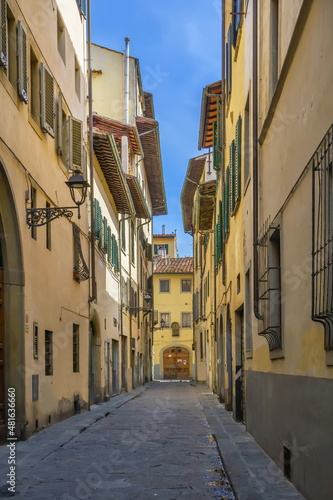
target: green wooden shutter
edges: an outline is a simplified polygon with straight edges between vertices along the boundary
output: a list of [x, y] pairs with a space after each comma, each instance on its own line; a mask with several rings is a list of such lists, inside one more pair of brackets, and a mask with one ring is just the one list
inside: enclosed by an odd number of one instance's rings
[[218, 229], [217, 223], [214, 228], [214, 261], [215, 273], [217, 273], [218, 263], [218, 252], [217, 235]]
[[104, 241], [103, 242], [104, 250], [107, 254], [108, 248], [108, 236], [107, 231], [108, 227], [107, 223], [107, 219], [105, 216], [103, 219], [104, 232], [103, 230]]
[[17, 54], [18, 84], [18, 94], [21, 101], [28, 104], [28, 79], [27, 46], [27, 34], [21, 22], [19, 20], [17, 27]]
[[116, 238], [114, 238], [115, 246], [115, 268], [118, 273], [120, 268], [119, 265], [119, 261], [118, 244]]
[[227, 55], [226, 53], [227, 71], [226, 77], [227, 83], [227, 99], [228, 101], [228, 97], [231, 92], [232, 88], [232, 35], [231, 37], [232, 27], [230, 23], [228, 31], [228, 41], [226, 45], [226, 49]]
[[3, 67], [7, 68], [7, 1], [5, 0], [0, 0], [0, 66], [5, 66]]
[[99, 238], [99, 233], [100, 229], [99, 224], [99, 202], [95, 197], [94, 204], [94, 212], [95, 238]]
[[226, 233], [228, 233], [230, 228], [230, 170], [229, 165], [226, 170], [226, 174], [225, 193], [225, 215], [226, 215], [225, 219], [226, 229]]
[[54, 136], [54, 80], [52, 75], [42, 62], [40, 71], [41, 79], [41, 125], [44, 132], [49, 133], [53, 138]]
[[111, 229], [108, 225], [107, 230], [107, 249], [108, 261], [111, 261], [112, 243]]
[[83, 125], [82, 121], [76, 119], [70, 116], [69, 119], [69, 142], [68, 169], [73, 170], [78, 169], [82, 171], [82, 157], [83, 135]]
[[242, 119], [240, 115], [239, 117], [236, 126], [236, 153], [235, 166], [236, 172], [235, 181], [236, 185], [235, 189], [236, 195], [236, 200], [239, 200], [241, 197], [241, 180], [242, 158], [241, 152], [242, 136]]
[[157, 244], [154, 244], [154, 255], [157, 255], [158, 253], [158, 248]]
[[235, 168], [235, 141], [233, 140], [230, 147], [230, 213], [231, 217], [234, 213], [235, 209], [236, 198], [235, 193], [235, 173], [236, 175]]
[[214, 121], [212, 125], [213, 127], [213, 166], [214, 170], [218, 170], [219, 168], [218, 154], [217, 127], [217, 123]]
[[62, 100], [62, 94], [60, 91], [58, 95], [57, 110], [57, 154], [62, 157], [64, 148], [63, 147], [63, 121]]
[[168, 250], [168, 244], [164, 245], [166, 251], [166, 255], [168, 255], [169, 251], [168, 253], [169, 248]]

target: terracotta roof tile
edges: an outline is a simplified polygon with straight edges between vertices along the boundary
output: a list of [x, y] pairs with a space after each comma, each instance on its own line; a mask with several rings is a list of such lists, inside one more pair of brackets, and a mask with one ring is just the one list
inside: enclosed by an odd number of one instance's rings
[[193, 273], [193, 257], [175, 258], [171, 258], [165, 257], [167, 258], [158, 258], [154, 260], [154, 273], [162, 274], [163, 273]]
[[155, 234], [154, 233], [153, 238], [175, 238], [176, 236], [176, 234], [174, 233], [172, 234]]

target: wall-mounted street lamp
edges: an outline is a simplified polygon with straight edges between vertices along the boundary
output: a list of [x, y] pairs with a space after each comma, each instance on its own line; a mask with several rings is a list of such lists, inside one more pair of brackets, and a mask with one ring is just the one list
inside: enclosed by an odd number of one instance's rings
[[54, 220], [60, 217], [65, 216], [69, 218], [73, 217], [73, 210], [78, 209], [78, 217], [80, 220], [80, 206], [85, 202], [89, 185], [79, 169], [78, 168], [65, 184], [69, 187], [70, 191], [71, 197], [76, 206], [74, 207], [64, 207], [28, 208], [26, 210], [26, 222], [29, 227], [39, 227], [49, 223]]
[[152, 332], [158, 331], [159, 330], [163, 330], [164, 326], [165, 326], [165, 322], [163, 318], [162, 318], [160, 322], [160, 327], [158, 328], [153, 326], [152, 328]]

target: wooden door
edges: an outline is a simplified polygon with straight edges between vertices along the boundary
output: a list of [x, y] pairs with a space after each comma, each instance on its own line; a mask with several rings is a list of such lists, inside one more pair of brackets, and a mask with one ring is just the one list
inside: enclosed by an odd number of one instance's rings
[[114, 394], [118, 394], [119, 390], [118, 378], [119, 370], [119, 346], [117, 341], [112, 340], [112, 393]]
[[6, 435], [5, 428], [5, 385], [4, 362], [4, 325], [3, 302], [3, 271], [0, 267], [0, 444], [4, 443]]
[[164, 361], [164, 379], [167, 380], [177, 379], [180, 380], [189, 380], [189, 351], [183, 348], [173, 347], [166, 350], [163, 355]]

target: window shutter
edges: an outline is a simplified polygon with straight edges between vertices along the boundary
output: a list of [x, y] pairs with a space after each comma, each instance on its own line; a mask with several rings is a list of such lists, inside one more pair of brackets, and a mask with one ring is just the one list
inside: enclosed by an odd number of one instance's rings
[[48, 133], [54, 138], [54, 80], [52, 75], [42, 62], [41, 67], [41, 122], [43, 131]]
[[116, 266], [116, 250], [115, 246], [116, 240], [115, 241], [115, 236], [113, 233], [112, 238], [112, 265], [115, 266]]
[[225, 233], [226, 235], [229, 231], [229, 223], [230, 211], [229, 209], [230, 205], [229, 201], [230, 193], [230, 188], [229, 190], [230, 184], [230, 170], [229, 165], [226, 170], [225, 194]]
[[28, 83], [27, 60], [27, 34], [21, 22], [19, 20], [17, 27], [17, 54], [18, 58], [17, 62], [18, 66], [18, 94], [21, 101], [28, 103]]
[[226, 45], [226, 49], [227, 55], [226, 59], [227, 65], [227, 73], [226, 77], [227, 81], [227, 99], [231, 92], [232, 86], [232, 42], [231, 38], [232, 38], [231, 34], [232, 28], [231, 24], [229, 25], [228, 34], [228, 41]]
[[76, 119], [72, 117], [69, 117], [69, 160], [68, 169], [73, 170], [78, 169], [82, 171], [82, 155], [83, 129], [83, 125], [81, 121]]
[[107, 230], [107, 249], [108, 261], [111, 261], [112, 242], [111, 233], [111, 229], [108, 225]]
[[105, 216], [103, 219], [103, 224], [104, 228], [103, 235], [104, 236], [103, 241], [103, 248], [106, 253], [107, 253], [108, 249], [108, 235], [107, 231], [108, 227], [107, 223], [107, 219]]
[[102, 215], [101, 208], [99, 205], [98, 210], [98, 223], [99, 231], [98, 235], [99, 239], [99, 246], [102, 247], [103, 245], [103, 238], [104, 226], [102, 226]]
[[219, 254], [219, 260], [221, 260], [223, 254], [222, 249], [223, 236], [222, 238], [223, 224], [223, 215], [222, 206], [222, 202], [220, 199], [219, 204], [219, 231], [218, 236]]
[[99, 203], [97, 199], [95, 197], [94, 202], [94, 222], [95, 238], [98, 238], [99, 236], [98, 219], [99, 207]]
[[235, 209], [235, 155], [235, 141], [233, 140], [230, 147], [230, 213], [231, 217], [234, 213]]
[[239, 117], [236, 126], [236, 157], [235, 161], [236, 169], [236, 190], [235, 188], [236, 194], [236, 200], [240, 199], [241, 197], [241, 170], [242, 166], [241, 163], [241, 159], [242, 127], [242, 120], [240, 115]]
[[228, 98], [230, 90], [229, 85], [229, 53], [228, 42], [226, 43], [225, 64], [225, 70], [226, 88], [226, 99], [228, 102]]
[[114, 238], [115, 255], [115, 268], [118, 273], [119, 271], [119, 261], [118, 248], [118, 244], [115, 237]]
[[148, 244], [147, 251], [147, 256], [149, 261], [151, 262], [153, 257], [152, 254], [152, 245], [150, 244]]
[[168, 255], [169, 251], [168, 253], [168, 244], [164, 245], [166, 251], [166, 255]]
[[80, 13], [84, 15], [84, 17], [87, 17], [87, 0], [77, 0], [77, 3]]
[[217, 229], [218, 225], [215, 225], [214, 230], [214, 259], [215, 273], [217, 273], [218, 261], [218, 253], [217, 236]]
[[57, 154], [60, 156], [64, 155], [63, 154], [63, 122], [62, 101], [62, 94], [60, 91], [58, 97], [57, 110]]
[[3, 67], [7, 68], [7, 4], [6, 0], [0, 0], [0, 66], [5, 66]]

